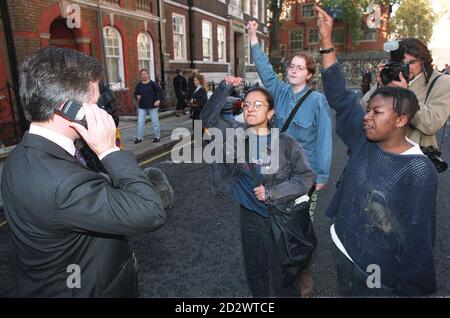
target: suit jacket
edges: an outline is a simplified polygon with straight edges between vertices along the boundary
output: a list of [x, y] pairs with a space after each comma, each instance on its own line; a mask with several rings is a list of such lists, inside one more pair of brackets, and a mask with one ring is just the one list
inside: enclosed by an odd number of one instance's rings
[[[441, 74], [434, 70], [427, 85], [425, 82], [425, 75], [423, 74], [412, 83], [409, 87], [416, 95], [420, 105], [420, 109], [412, 119], [407, 131], [407, 137], [424, 147], [432, 146], [437, 149], [438, 147], [435, 135], [439, 129], [443, 127], [447, 120], [450, 114], [450, 76]], [[365, 95], [361, 101], [362, 106], [366, 109], [369, 98], [376, 88], [376, 86]], [[434, 79], [440, 75], [435, 83], [426, 102], [425, 100], [428, 89]]]
[[[30, 297], [138, 297], [136, 277], [137, 263], [128, 243], [127, 236], [156, 230], [165, 223], [165, 212], [160, 198], [150, 181], [145, 177], [132, 154], [120, 151], [109, 154], [102, 161], [111, 179], [111, 183], [103, 176], [85, 167], [58, 145], [40, 136], [26, 133], [21, 143], [16, 146], [5, 162], [1, 184], [6, 218], [11, 231], [18, 262], [18, 296]], [[80, 288], [69, 288], [67, 283], [76, 283], [74, 265], [80, 268]]]

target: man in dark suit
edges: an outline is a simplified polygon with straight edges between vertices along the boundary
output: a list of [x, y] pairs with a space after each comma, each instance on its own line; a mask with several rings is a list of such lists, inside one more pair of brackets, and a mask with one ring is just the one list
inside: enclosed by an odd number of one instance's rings
[[185, 114], [186, 103], [185, 100], [187, 97], [187, 82], [183, 75], [182, 76], [182, 72], [181, 68], [176, 70], [176, 75], [173, 80], [173, 84], [177, 101], [176, 108], [176, 116], [179, 117], [181, 113]]
[[[95, 104], [99, 96], [98, 81], [102, 72], [102, 67], [97, 60], [73, 50], [56, 48], [43, 48], [25, 61], [20, 71], [20, 96], [27, 118], [31, 122], [30, 129], [11, 153], [4, 166], [1, 186], [6, 217], [17, 256], [18, 296], [29, 297], [137, 297], [137, 263], [128, 243], [128, 236], [156, 230], [165, 223], [166, 216], [159, 196], [130, 153], [122, 151], [115, 145], [115, 126], [113, 118]], [[111, 180], [87, 168], [73, 142], [81, 136], [100, 159]], [[77, 100], [82, 102], [88, 129], [78, 123], [70, 121], [60, 110], [67, 100]]]

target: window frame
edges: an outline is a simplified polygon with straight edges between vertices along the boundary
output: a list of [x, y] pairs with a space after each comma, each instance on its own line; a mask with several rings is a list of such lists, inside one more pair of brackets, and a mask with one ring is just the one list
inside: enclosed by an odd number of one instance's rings
[[[315, 18], [316, 16], [316, 14], [314, 8], [314, 4], [308, 3], [303, 3], [301, 9], [301, 17], [304, 18]], [[310, 10], [308, 9], [307, 13], [308, 12], [312, 12], [313, 15], [308, 15], [307, 17], [304, 13], [305, 11], [304, 9], [306, 8], [311, 8]]]
[[[142, 31], [138, 33], [137, 40], [136, 39], [137, 47], [137, 53], [139, 70], [143, 68], [145, 68], [149, 70], [150, 79], [155, 80], [154, 56], [153, 38], [146, 32]], [[149, 56], [143, 59], [141, 58], [140, 53], [141, 52], [139, 43], [139, 39], [141, 36], [145, 36], [148, 42], [148, 48], [146, 47], [148, 51]], [[145, 67], [141, 67], [141, 61], [148, 61], [145, 63], [149, 64]]]
[[[124, 89], [126, 86], [124, 67], [124, 63], [123, 44], [122, 37], [118, 29], [112, 26], [105, 26], [103, 29], [104, 46], [105, 58], [105, 64], [107, 68], [108, 78], [110, 88], [115, 91]], [[112, 58], [118, 58], [118, 76], [120, 81], [116, 82], [111, 82], [112, 77], [111, 70], [112, 72], [111, 64], [108, 60]], [[109, 39], [108, 33], [112, 31], [117, 36], [118, 46], [109, 45]], [[112, 48], [114, 50], [115, 48], [118, 49], [119, 55], [113, 55], [109, 54], [109, 50], [107, 50]]]
[[[210, 21], [206, 20], [202, 20], [202, 53], [203, 61], [207, 61], [212, 62], [213, 60], [213, 31], [212, 24]], [[208, 46], [210, 56], [209, 57], [205, 57], [204, 52], [205, 47], [204, 46], [204, 38], [205, 40], [204, 31], [204, 25], [209, 25], [210, 36], [209, 41], [209, 48]]]
[[[173, 56], [174, 60], [179, 61], [186, 61], [187, 59], [187, 51], [186, 30], [186, 16], [176, 13], [172, 13], [172, 42]], [[175, 36], [179, 36], [182, 35], [182, 56], [176, 56], [175, 44], [177, 43], [175, 40]], [[179, 24], [182, 25], [183, 30], [181, 30], [181, 33], [175, 33], [175, 28], [174, 19], [176, 18], [181, 18], [182, 22], [182, 23]]]
[[[226, 35], [227, 27], [223, 25], [217, 25], [217, 52], [218, 62], [222, 62], [225, 63], [227, 62], [227, 58], [226, 53], [227, 55]], [[220, 49], [219, 40], [220, 42], [219, 35], [219, 29], [222, 29], [223, 31], [223, 47], [222, 52], [223, 56], [222, 60], [220, 57], [219, 51], [220, 53]]]
[[[294, 30], [290, 32], [290, 43], [289, 41], [290, 46], [290, 50], [291, 54], [295, 51], [301, 51], [303, 50], [305, 46], [305, 42], [304, 41], [305, 39], [304, 34], [304, 30]], [[293, 49], [293, 44], [292, 46], [293, 41], [292, 36], [296, 33], [301, 34], [301, 40], [294, 40], [297, 42], [301, 42], [302, 44], [302, 46], [298, 49]]]

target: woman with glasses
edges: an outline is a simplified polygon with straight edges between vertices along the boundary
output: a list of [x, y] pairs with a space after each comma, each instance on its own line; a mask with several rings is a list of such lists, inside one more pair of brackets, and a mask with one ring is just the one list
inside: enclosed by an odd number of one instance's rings
[[[286, 131], [301, 143], [311, 166], [317, 176], [315, 191], [311, 198], [310, 214], [312, 219], [317, 202], [318, 191], [322, 189], [328, 182], [331, 168], [332, 146], [332, 125], [330, 108], [324, 95], [314, 90], [303, 102]], [[253, 58], [258, 73], [265, 87], [274, 97], [276, 106], [275, 110], [277, 117], [276, 126], [282, 128], [298, 102], [311, 90], [308, 86], [316, 72], [317, 64], [313, 57], [308, 52], [297, 52], [288, 63], [287, 78], [288, 83], [281, 81], [271, 65], [267, 56], [259, 44], [257, 35], [258, 25], [255, 21], [250, 21], [247, 26]], [[310, 298], [313, 294], [313, 281], [310, 273], [306, 271], [299, 277], [303, 296]]]
[[[231, 196], [240, 206], [241, 234], [245, 271], [249, 287], [254, 297], [299, 297], [300, 293], [295, 283], [287, 287], [281, 287], [281, 266], [277, 259], [272, 240], [269, 218], [268, 205], [273, 204], [283, 210], [296, 199], [308, 193], [315, 181], [315, 175], [309, 165], [302, 147], [294, 138], [287, 134], [278, 133], [278, 129], [271, 129], [274, 115], [274, 99], [268, 91], [259, 87], [249, 90], [244, 97], [242, 104], [245, 120], [245, 124], [233, 120], [223, 116], [221, 111], [225, 107], [226, 99], [233, 87], [238, 85], [242, 79], [234, 77], [226, 77], [215, 90], [200, 114], [204, 126], [215, 136], [213, 141], [216, 145], [220, 134], [223, 140], [222, 153], [215, 154], [216, 161], [213, 165], [213, 184], [216, 193], [225, 198]], [[253, 177], [247, 161], [254, 165], [257, 175]], [[255, 177], [259, 179], [262, 185], [255, 184]], [[217, 157], [223, 161], [218, 162]]]

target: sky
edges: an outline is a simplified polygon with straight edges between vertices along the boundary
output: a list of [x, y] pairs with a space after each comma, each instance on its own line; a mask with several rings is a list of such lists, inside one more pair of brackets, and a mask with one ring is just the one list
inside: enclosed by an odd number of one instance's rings
[[[443, 16], [435, 22], [432, 38], [428, 46], [432, 52], [434, 62], [437, 66], [440, 71], [446, 63], [450, 65], [450, 5], [446, 3], [448, 10], [447, 14]], [[434, 12], [437, 13], [442, 12], [444, 8], [444, 2], [448, 2], [448, 0], [431, 0]]]

